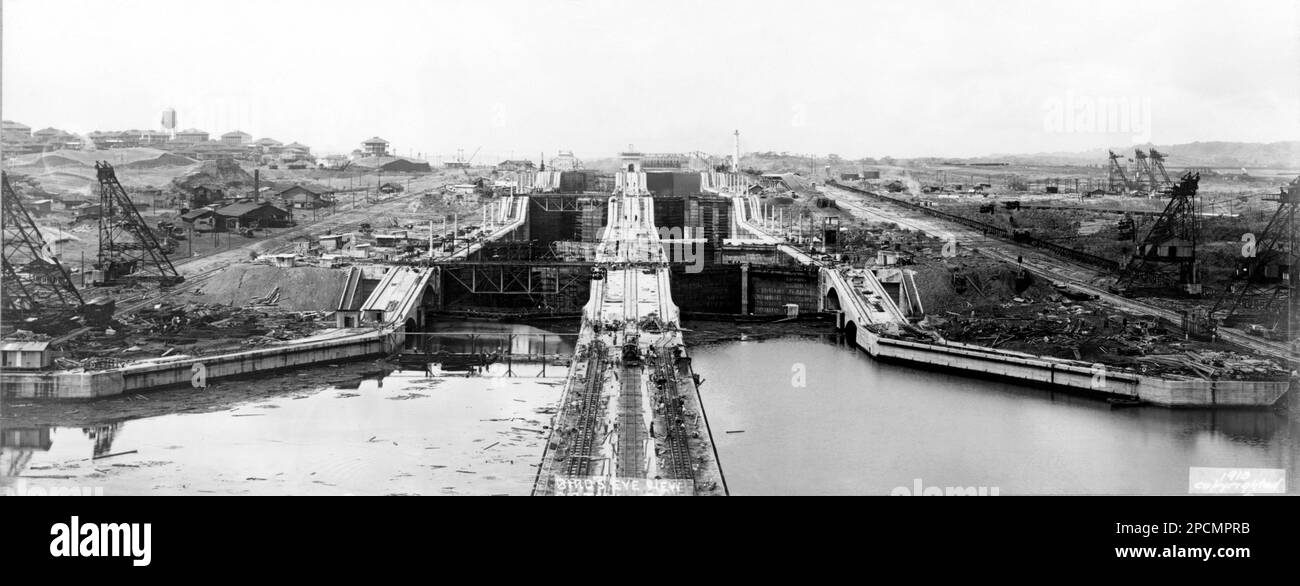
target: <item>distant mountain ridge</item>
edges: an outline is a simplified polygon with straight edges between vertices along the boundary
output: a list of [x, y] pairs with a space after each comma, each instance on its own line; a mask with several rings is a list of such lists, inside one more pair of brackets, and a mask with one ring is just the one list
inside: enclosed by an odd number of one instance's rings
[[[1167, 156], [1167, 165], [1179, 167], [1221, 167], [1274, 168], [1293, 169], [1300, 168], [1300, 141], [1285, 141], [1266, 143], [1210, 141], [1170, 145], [1139, 144], [1111, 148], [1115, 153], [1131, 158], [1136, 147], [1145, 150], [1153, 148]], [[1107, 149], [1095, 149], [1087, 151], [1022, 154], [1004, 154], [973, 158], [968, 160], [982, 162], [1002, 161], [1015, 163], [1062, 164], [1105, 164], [1107, 159]]]

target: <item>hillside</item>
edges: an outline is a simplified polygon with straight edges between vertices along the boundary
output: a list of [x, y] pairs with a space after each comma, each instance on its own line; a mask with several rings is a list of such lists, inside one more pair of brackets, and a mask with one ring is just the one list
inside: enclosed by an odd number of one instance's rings
[[[1300, 168], [1300, 141], [1288, 141], [1268, 143], [1255, 143], [1211, 141], [1169, 145], [1142, 144], [1111, 147], [1114, 152], [1131, 156], [1134, 148], [1149, 149], [1153, 148], [1167, 155], [1170, 161], [1180, 167], [1193, 166], [1197, 167], [1292, 169]], [[973, 162], [990, 162], [994, 161], [1024, 164], [1095, 164], [1106, 161], [1107, 149], [1096, 149], [1088, 151], [997, 155], [968, 159]]]

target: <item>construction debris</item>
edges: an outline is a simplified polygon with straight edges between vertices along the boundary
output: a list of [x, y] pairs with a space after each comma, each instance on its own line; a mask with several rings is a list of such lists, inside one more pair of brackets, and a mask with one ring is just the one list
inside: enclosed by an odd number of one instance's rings
[[214, 304], [178, 304], [162, 303], [120, 316], [113, 324], [117, 327], [86, 334], [62, 348], [64, 355], [54, 360], [60, 368], [96, 370], [115, 367], [134, 360], [203, 355], [241, 350], [308, 336], [334, 325], [329, 311], [282, 311], [265, 303], [273, 300], [278, 293], [274, 292], [255, 301], [264, 304], [239, 307]]
[[1170, 329], [1155, 321], [1122, 314], [1094, 302], [1075, 303], [1067, 299], [1054, 302], [1034, 302], [1031, 298], [1001, 305], [994, 315], [980, 316], [947, 312], [944, 317], [931, 316], [927, 319], [948, 340], [1127, 369], [1146, 375], [1172, 378], [1280, 380], [1289, 376], [1285, 368], [1272, 360], [1228, 351], [1223, 343], [1191, 339], [1182, 332]]

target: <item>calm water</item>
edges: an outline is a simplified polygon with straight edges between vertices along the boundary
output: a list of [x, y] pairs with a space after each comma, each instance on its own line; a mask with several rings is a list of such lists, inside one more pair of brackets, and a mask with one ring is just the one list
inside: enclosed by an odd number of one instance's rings
[[[537, 362], [498, 363], [478, 374], [397, 371], [344, 385], [306, 385], [296, 372], [254, 380], [218, 382], [202, 393], [234, 392], [235, 399], [209, 412], [168, 414], [82, 428], [41, 425], [0, 426], [0, 495], [11, 489], [25, 495], [32, 490], [99, 489], [106, 495], [165, 494], [368, 494], [530, 494], [552, 414], [559, 400], [567, 367]], [[522, 325], [483, 324], [449, 324], [457, 331], [475, 330], [490, 338], [500, 333], [515, 333], [515, 352], [571, 352], [572, 343], [556, 342], [556, 333]], [[266, 395], [267, 389], [278, 386], [292, 391]], [[94, 403], [73, 405], [71, 409], [94, 409]]]
[[[897, 486], [996, 486], [1002, 494], [1057, 494], [1080, 493], [1186, 494], [1189, 466], [1283, 468], [1294, 472], [1300, 447], [1300, 423], [1271, 411], [1172, 411], [1160, 408], [1110, 410], [1106, 402], [883, 364], [824, 339], [787, 338], [757, 342], [730, 342], [693, 349], [696, 369], [706, 380], [701, 390], [732, 494], [887, 494]], [[297, 373], [260, 380], [219, 383], [213, 389], [249, 387], [248, 396], [200, 413], [175, 413], [84, 428], [31, 425], [0, 428], [0, 488], [98, 488], [108, 494], [529, 494], [540, 461], [548, 423], [559, 399], [566, 368], [530, 362], [498, 364], [478, 376], [400, 371], [345, 385], [304, 383]], [[527, 326], [489, 326], [483, 332], [543, 333]], [[795, 365], [802, 365], [806, 386], [795, 386]]]
[[[422, 372], [399, 371], [351, 388], [326, 387], [238, 405], [210, 413], [166, 415], [86, 428], [51, 427], [5, 428], [7, 446], [0, 450], [0, 495], [4, 488], [98, 487], [107, 495], [170, 494], [319, 494], [323, 495], [450, 494], [530, 494], [551, 415], [561, 392], [564, 370], [552, 368], [547, 378], [537, 377], [541, 366], [515, 364], [516, 377], [504, 377], [504, 365], [495, 365], [487, 375], [426, 377]], [[128, 453], [97, 460], [91, 456]]]
[[[997, 487], [1001, 494], [1187, 494], [1189, 467], [1285, 468], [1289, 492], [1299, 492], [1294, 474], [1300, 454], [1300, 425], [1292, 415], [1268, 411], [1176, 411], [1154, 407], [1112, 410], [1104, 401], [874, 362], [862, 352], [823, 340], [789, 338], [756, 342], [735, 342], [695, 348], [694, 369], [706, 379], [701, 391], [731, 494], [888, 494], [896, 487], [930, 486]], [[804, 366], [806, 387], [795, 386], [795, 365]]]

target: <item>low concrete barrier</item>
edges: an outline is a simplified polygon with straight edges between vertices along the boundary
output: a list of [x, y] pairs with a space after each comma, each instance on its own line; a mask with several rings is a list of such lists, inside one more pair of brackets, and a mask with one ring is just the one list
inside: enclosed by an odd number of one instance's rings
[[911, 363], [978, 373], [1019, 382], [1097, 393], [1169, 407], [1261, 407], [1274, 405], [1289, 389], [1290, 381], [1194, 380], [1176, 380], [1140, 375], [1132, 372], [1026, 355], [977, 346], [953, 343], [940, 345], [884, 337], [858, 326], [855, 340], [872, 358]]
[[390, 330], [376, 330], [333, 338], [312, 339], [240, 352], [212, 356], [188, 357], [131, 364], [112, 370], [88, 372], [61, 371], [32, 373], [7, 371], [0, 374], [0, 393], [9, 398], [62, 399], [85, 399], [192, 384], [199, 376], [208, 381], [322, 363], [343, 361], [390, 353], [399, 348], [403, 340], [402, 333]]

